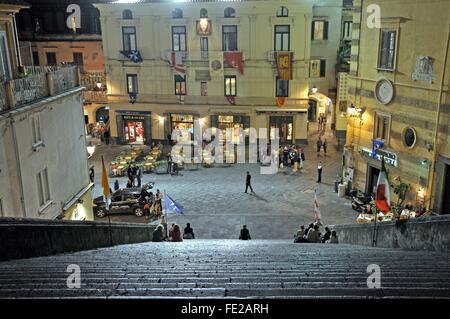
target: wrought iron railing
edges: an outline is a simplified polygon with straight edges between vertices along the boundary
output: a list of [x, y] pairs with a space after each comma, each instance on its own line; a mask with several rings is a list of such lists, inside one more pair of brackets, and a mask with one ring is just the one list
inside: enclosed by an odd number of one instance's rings
[[43, 98], [49, 95], [46, 74], [42, 73], [43, 74], [37, 74], [23, 78], [17, 79], [11, 81], [11, 85], [12, 93], [15, 99], [15, 107], [20, 106]]
[[78, 81], [78, 77], [77, 73], [78, 71], [76, 66], [67, 66], [69, 67], [62, 68], [53, 72], [52, 71], [53, 78], [54, 90], [55, 94], [57, 94], [68, 90], [76, 86]]

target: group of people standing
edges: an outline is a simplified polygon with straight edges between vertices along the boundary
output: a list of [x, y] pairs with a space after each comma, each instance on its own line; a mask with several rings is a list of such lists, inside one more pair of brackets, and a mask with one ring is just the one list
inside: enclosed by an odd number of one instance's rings
[[127, 175], [128, 179], [126, 188], [137, 187], [141, 187], [142, 170], [141, 167], [135, 164], [128, 164], [127, 173]]
[[161, 216], [162, 212], [162, 194], [158, 188], [155, 195], [154, 193], [148, 190], [148, 185], [145, 185], [142, 189], [138, 200], [140, 204], [143, 208], [144, 216], [149, 223], [151, 216], [155, 217], [152, 219], [157, 219]]
[[303, 164], [305, 160], [305, 156], [304, 153], [303, 148], [298, 148], [297, 146], [293, 145], [290, 147], [285, 146], [279, 149], [279, 167], [288, 167], [290, 166], [296, 168], [297, 170], [303, 168]]
[[322, 235], [320, 232], [320, 227], [318, 223], [315, 224], [311, 223], [306, 230], [304, 225], [301, 225], [294, 237], [294, 243], [325, 243], [336, 244], [338, 243], [338, 239], [336, 231], [330, 231], [329, 227], [325, 227], [325, 234]]

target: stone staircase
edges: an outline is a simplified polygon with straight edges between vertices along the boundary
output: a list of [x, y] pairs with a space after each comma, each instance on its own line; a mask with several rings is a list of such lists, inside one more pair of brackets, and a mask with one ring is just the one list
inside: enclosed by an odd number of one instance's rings
[[[147, 243], [118, 246], [55, 256], [0, 262], [0, 298], [162, 298], [224, 298], [407, 298], [416, 297], [423, 298], [450, 297], [450, 253], [444, 253], [373, 248], [349, 245], [297, 244], [281, 240], [255, 240], [246, 242], [235, 240], [193, 240], [180, 243]], [[381, 289], [371, 289], [367, 288], [367, 266], [375, 263], [381, 267]], [[79, 265], [81, 270], [81, 289], [71, 289], [67, 288], [67, 279], [70, 274], [66, 271], [69, 264]]]

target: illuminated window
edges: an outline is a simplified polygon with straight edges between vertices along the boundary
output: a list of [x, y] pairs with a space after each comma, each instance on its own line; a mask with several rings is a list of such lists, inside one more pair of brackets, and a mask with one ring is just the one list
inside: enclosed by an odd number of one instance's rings
[[127, 74], [127, 92], [130, 94], [137, 94], [138, 92], [138, 79], [136, 74]]
[[274, 50], [277, 51], [289, 51], [290, 49], [290, 26], [288, 25], [276, 25], [275, 28], [275, 32], [274, 41], [275, 39]]
[[186, 78], [182, 76], [178, 75], [175, 75], [175, 95], [186, 95]]
[[225, 96], [236, 96], [237, 94], [236, 76], [225, 76], [224, 81], [224, 88]]
[[314, 40], [327, 40], [328, 38], [328, 21], [322, 20], [317, 20], [312, 22], [312, 32], [311, 39]]
[[126, 51], [135, 51], [137, 46], [136, 43], [136, 27], [132, 26], [134, 27], [124, 27], [122, 28], [123, 46], [123, 50]]
[[288, 97], [289, 95], [289, 81], [287, 80], [282, 80], [277, 77], [276, 80], [276, 97]]
[[390, 116], [388, 115], [375, 113], [374, 138], [376, 139], [380, 139], [386, 141], [388, 141], [389, 137], [390, 123]]
[[172, 29], [172, 50], [175, 51], [186, 51], [186, 27], [184, 26], [173, 26]]
[[312, 59], [310, 63], [310, 78], [314, 78], [325, 77], [326, 75], [326, 60], [324, 59]]

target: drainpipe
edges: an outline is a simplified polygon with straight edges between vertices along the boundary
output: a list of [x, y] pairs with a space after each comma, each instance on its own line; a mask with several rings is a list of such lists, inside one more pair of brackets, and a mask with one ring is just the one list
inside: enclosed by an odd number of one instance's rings
[[434, 135], [433, 154], [432, 161], [429, 173], [429, 188], [428, 186], [430, 202], [428, 208], [435, 207], [432, 204], [431, 200], [434, 189], [435, 184], [434, 177], [434, 173], [436, 168], [436, 164], [438, 153], [438, 145], [440, 121], [440, 116], [442, 104], [442, 98], [444, 86], [445, 77], [445, 73], [446, 69], [449, 50], [450, 36], [450, 27], [449, 25], [444, 57], [444, 61], [442, 71], [439, 93], [438, 103], [436, 117], [436, 125]]
[[27, 217], [26, 208], [24, 197], [24, 190], [20, 161], [19, 155], [20, 156], [18, 148], [17, 137], [15, 126], [15, 122], [14, 118], [10, 118], [10, 123], [12, 131], [12, 135], [15, 159], [16, 160], [17, 172], [19, 181], [20, 193], [20, 198], [22, 209], [23, 217], [25, 218]]

